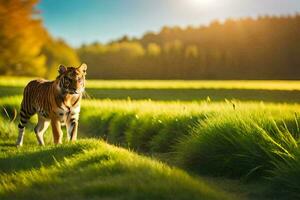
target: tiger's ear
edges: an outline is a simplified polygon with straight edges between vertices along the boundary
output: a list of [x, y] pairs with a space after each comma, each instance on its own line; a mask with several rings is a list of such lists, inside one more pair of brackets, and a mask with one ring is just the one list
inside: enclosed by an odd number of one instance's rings
[[85, 75], [86, 75], [87, 67], [88, 66], [84, 63], [82, 63], [77, 69], [82, 73]]
[[67, 70], [67, 69], [64, 65], [60, 65], [58, 70], [59, 74], [62, 74], [66, 72]]

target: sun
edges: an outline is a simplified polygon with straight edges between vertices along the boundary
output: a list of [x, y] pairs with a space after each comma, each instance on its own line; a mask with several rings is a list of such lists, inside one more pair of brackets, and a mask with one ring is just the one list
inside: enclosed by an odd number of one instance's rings
[[204, 7], [211, 6], [215, 5], [216, 1], [217, 0], [187, 0], [187, 2], [190, 2], [188, 3], [194, 6], [202, 6]]

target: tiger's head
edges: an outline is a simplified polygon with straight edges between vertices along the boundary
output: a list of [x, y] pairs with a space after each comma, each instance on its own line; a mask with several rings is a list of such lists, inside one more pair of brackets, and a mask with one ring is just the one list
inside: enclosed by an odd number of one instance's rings
[[87, 67], [88, 66], [84, 63], [77, 67], [66, 67], [62, 65], [59, 66], [59, 71], [58, 69], [59, 75], [57, 78], [60, 90], [63, 92], [61, 93], [74, 94], [82, 94], [80, 93], [84, 92], [85, 86], [85, 78]]

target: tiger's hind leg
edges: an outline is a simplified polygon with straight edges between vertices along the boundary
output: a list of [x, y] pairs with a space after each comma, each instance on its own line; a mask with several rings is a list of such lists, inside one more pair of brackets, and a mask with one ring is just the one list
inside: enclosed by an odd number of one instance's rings
[[35, 128], [34, 127], [34, 131], [36, 135], [39, 145], [44, 146], [44, 138], [43, 136], [48, 127], [49, 127], [50, 121], [39, 115], [38, 116], [38, 122]]
[[16, 146], [19, 147], [23, 145], [23, 143], [25, 132], [25, 127], [23, 126], [19, 123], [18, 128], [18, 137], [16, 142]]
[[20, 121], [18, 125], [18, 137], [16, 142], [16, 146], [18, 147], [23, 145], [23, 143], [25, 132], [25, 127], [32, 115], [27, 113], [24, 108], [21, 108], [20, 115]]

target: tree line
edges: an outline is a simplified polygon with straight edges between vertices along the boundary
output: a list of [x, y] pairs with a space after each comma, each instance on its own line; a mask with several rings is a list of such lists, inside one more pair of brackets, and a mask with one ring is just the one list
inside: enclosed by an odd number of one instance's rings
[[77, 65], [82, 61], [89, 65], [88, 78], [115, 79], [299, 79], [300, 71], [300, 15], [282, 16], [264, 16], [256, 18], [230, 19], [223, 22], [215, 21], [207, 26], [180, 28], [182, 27], [163, 27], [158, 33], [148, 32], [140, 38], [130, 38], [126, 36], [106, 44], [97, 43], [85, 44], [75, 50], [62, 40], [53, 38], [44, 27], [36, 6], [39, 0], [0, 0], [0, 75], [22, 75], [41, 76], [51, 78], [56, 75], [58, 64]]
[[222, 23], [217, 21], [212, 22], [209, 26], [191, 27], [184, 28], [176, 27], [163, 27], [159, 33], [147, 33], [140, 39], [124, 37], [108, 44], [95, 43], [83, 46], [77, 50], [79, 57], [89, 64], [89, 71], [90, 77], [108, 79], [299, 79], [300, 75], [300, 15], [292, 16], [265, 16], [254, 19], [250, 18], [236, 19], [238, 20], [229, 19]]

